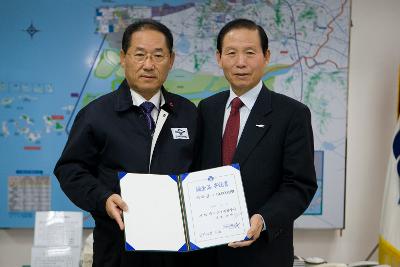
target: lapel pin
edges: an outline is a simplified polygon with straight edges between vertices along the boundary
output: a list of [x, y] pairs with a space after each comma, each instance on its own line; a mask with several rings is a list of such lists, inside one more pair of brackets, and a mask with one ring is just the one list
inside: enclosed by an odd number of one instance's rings
[[266, 126], [263, 124], [256, 124], [256, 127], [263, 128]]

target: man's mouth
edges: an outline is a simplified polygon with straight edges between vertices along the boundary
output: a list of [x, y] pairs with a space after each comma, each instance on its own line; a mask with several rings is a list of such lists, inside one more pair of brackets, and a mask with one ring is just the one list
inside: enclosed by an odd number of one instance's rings
[[140, 77], [147, 79], [154, 79], [157, 77], [154, 75], [145, 74], [140, 76]]
[[250, 74], [246, 73], [235, 73], [234, 75], [239, 78], [243, 78], [248, 76]]

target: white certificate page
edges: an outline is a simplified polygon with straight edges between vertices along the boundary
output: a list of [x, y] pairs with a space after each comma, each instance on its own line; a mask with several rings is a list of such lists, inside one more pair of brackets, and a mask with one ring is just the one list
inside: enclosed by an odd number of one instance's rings
[[125, 236], [126, 242], [132, 250], [174, 251], [178, 251], [185, 243], [185, 238], [181, 211], [177, 183], [171, 176], [164, 175], [140, 174], [128, 173], [120, 180], [121, 196], [128, 206], [128, 211], [123, 213], [125, 228]]
[[224, 244], [234, 241], [244, 240], [250, 227], [248, 213], [242, 183], [240, 172], [238, 169], [232, 166], [221, 167], [197, 172], [189, 173], [182, 181], [185, 202], [185, 206], [190, 238], [190, 242], [196, 246], [202, 248]]

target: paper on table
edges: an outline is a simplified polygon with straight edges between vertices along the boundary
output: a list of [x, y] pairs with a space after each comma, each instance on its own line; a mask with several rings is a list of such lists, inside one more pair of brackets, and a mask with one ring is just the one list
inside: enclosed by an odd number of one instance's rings
[[52, 248], [44, 247], [33, 247], [31, 257], [31, 267], [79, 267], [79, 262], [80, 248], [62, 247], [50, 247]]
[[74, 212], [52, 211], [48, 211], [46, 212], [36, 212], [35, 219], [34, 242], [34, 246], [58, 247], [61, 246], [73, 246], [80, 247], [82, 242], [82, 233], [83, 217], [82, 212]]

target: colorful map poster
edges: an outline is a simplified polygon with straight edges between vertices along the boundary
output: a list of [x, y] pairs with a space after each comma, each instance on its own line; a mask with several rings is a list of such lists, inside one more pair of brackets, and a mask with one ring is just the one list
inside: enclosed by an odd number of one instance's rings
[[[197, 103], [201, 99], [228, 88], [228, 84], [216, 63], [215, 56], [216, 33], [225, 23], [235, 18], [243, 17], [252, 19], [265, 28], [270, 39], [271, 61], [265, 72], [263, 80], [270, 89], [294, 98], [308, 105], [312, 113], [315, 144], [315, 159], [319, 188], [310, 206], [303, 216], [296, 221], [295, 226], [299, 228], [344, 228], [344, 206], [349, 40], [350, 24], [350, 0], [316, 1], [312, 0], [216, 1], [161, 1], [155, 0], [130, 2], [125, 0], [60, 1], [42, 0], [29, 1], [17, 0], [3, 2], [0, 12], [0, 30], [2, 37], [0, 48], [1, 67], [0, 82], [0, 227], [32, 227], [34, 210], [73, 210], [77, 209], [62, 192], [52, 170], [63, 148], [73, 121], [78, 111], [95, 98], [116, 89], [125, 76], [119, 62], [120, 42], [124, 28], [138, 18], [152, 18], [160, 21], [172, 29], [175, 41], [176, 60], [165, 86], [171, 91], [182, 95]], [[86, 213], [85, 226], [92, 226], [93, 222]]]

